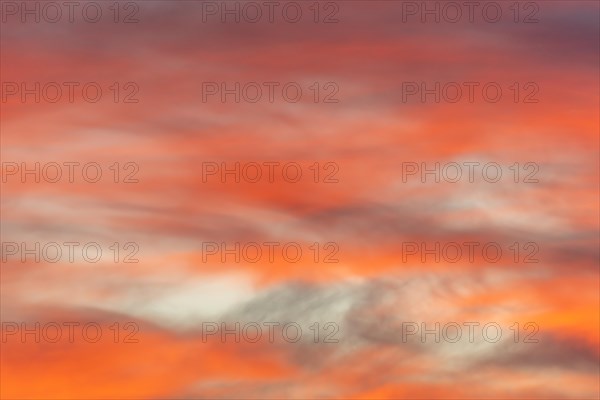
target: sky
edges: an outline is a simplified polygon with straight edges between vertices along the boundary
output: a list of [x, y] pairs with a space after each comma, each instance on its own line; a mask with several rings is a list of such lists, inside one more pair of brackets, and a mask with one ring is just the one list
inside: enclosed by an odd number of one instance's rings
[[600, 397], [599, 154], [599, 91], [600, 7], [596, 1], [476, 2], [342, 1], [154, 1], [0, 2], [1, 161], [0, 398], [15, 399], [592, 399]]

